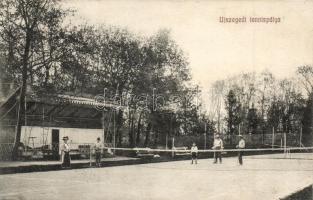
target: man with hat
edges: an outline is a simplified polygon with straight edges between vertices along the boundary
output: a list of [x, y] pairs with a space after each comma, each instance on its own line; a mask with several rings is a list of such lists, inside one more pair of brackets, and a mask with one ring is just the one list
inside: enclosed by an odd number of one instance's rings
[[[239, 149], [244, 149], [245, 147], [245, 141], [242, 135], [239, 135], [240, 139], [238, 145], [235, 147]], [[240, 165], [244, 164], [243, 163], [243, 158], [242, 160], [243, 155], [243, 151], [238, 151], [238, 160]]]
[[61, 145], [61, 154], [62, 168], [70, 168], [71, 164], [70, 165], [71, 160], [70, 155], [70, 147], [68, 143], [69, 138], [67, 137], [69, 136], [64, 136], [63, 139], [64, 144]]
[[219, 151], [223, 149], [223, 142], [221, 138], [220, 137], [219, 133], [218, 132], [215, 136], [215, 137], [212, 149], [216, 150], [220, 150], [215, 152], [214, 153], [214, 164], [218, 163], [217, 162], [217, 159], [219, 159], [219, 162], [222, 163], [222, 153], [223, 152]]

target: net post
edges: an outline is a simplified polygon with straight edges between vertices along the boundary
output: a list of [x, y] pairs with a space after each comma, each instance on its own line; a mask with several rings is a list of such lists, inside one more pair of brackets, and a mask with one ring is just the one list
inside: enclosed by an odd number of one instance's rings
[[272, 134], [272, 149], [274, 149], [275, 141], [275, 132], [274, 127], [273, 125]]
[[300, 134], [299, 143], [299, 147], [302, 147], [302, 124], [300, 127]]
[[284, 132], [284, 150], [286, 154], [286, 149], [287, 151], [286, 146], [286, 132]]
[[206, 123], [205, 121], [205, 125], [204, 136], [204, 149], [206, 149], [207, 143], [207, 139], [206, 135], [207, 129]]
[[284, 132], [284, 154], [286, 159], [289, 155], [290, 157], [290, 149], [288, 148], [287, 150], [287, 134], [288, 133]]
[[172, 158], [174, 158], [175, 152], [174, 154], [175, 146], [175, 139], [173, 136], [172, 141]]
[[116, 140], [115, 142], [116, 137], [115, 139], [116, 135], [116, 111], [117, 110], [113, 109], [113, 149], [114, 147], [113, 152], [113, 156], [115, 156]]
[[168, 148], [168, 134], [166, 134], [166, 145], [165, 143], [166, 147], [166, 151]]
[[92, 149], [91, 144], [89, 149], [90, 151], [90, 157], [89, 161], [90, 163], [90, 168], [92, 165]]

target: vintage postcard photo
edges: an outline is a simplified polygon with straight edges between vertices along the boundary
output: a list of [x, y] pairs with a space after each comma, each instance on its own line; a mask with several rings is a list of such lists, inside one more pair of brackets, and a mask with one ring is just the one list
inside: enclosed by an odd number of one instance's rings
[[313, 200], [313, 0], [95, 0], [0, 0], [0, 200], [235, 200]]

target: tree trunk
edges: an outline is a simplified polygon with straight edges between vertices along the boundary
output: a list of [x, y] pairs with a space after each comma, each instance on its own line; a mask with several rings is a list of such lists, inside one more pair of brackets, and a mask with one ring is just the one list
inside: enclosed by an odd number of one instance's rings
[[131, 121], [131, 137], [132, 135], [131, 139], [132, 137], [131, 143], [131, 147], [134, 147], [135, 146], [134, 133], [135, 132], [134, 129], [135, 125], [134, 127], [134, 120], [135, 116], [134, 113], [133, 113]]
[[265, 107], [264, 109], [265, 100], [265, 96], [263, 92], [262, 96], [261, 105], [261, 114], [262, 120], [261, 118], [262, 122], [262, 144], [264, 144], [265, 129], [264, 124], [265, 122], [264, 121]]
[[22, 83], [19, 100], [18, 101], [18, 108], [17, 121], [15, 137], [14, 146], [12, 154], [12, 159], [15, 160], [17, 159], [18, 147], [20, 142], [21, 134], [21, 127], [24, 122], [23, 121], [25, 113], [25, 108], [24, 103], [25, 105], [25, 99], [27, 88], [27, 78], [28, 64], [30, 47], [31, 39], [31, 33], [27, 32], [26, 38], [26, 42], [24, 52], [22, 63], [23, 63], [22, 68]]
[[128, 142], [130, 147], [132, 146], [133, 141], [132, 126], [131, 122], [132, 120], [132, 114], [130, 110], [129, 109], [128, 116], [128, 133], [129, 137], [128, 140], [129, 138]]
[[130, 147], [134, 147], [134, 117], [135, 117], [134, 113], [135, 112], [129, 114], [129, 143]]
[[155, 148], [157, 148], [158, 140], [159, 132], [158, 131], [154, 131], [155, 135], [154, 133], [154, 144]]
[[50, 71], [49, 73], [50, 69], [50, 66], [46, 66], [45, 69], [45, 76], [44, 83], [44, 87], [47, 87], [50, 76]]
[[146, 129], [145, 136], [145, 141], [144, 144], [146, 148], [149, 144], [150, 142], [150, 136], [151, 126], [151, 122], [149, 122]]
[[118, 115], [117, 131], [116, 131], [118, 136], [118, 140], [117, 143], [120, 148], [122, 144], [122, 132], [120, 130], [122, 126], [123, 111], [121, 110], [119, 110]]
[[144, 111], [141, 111], [139, 117], [137, 125], [137, 129], [136, 142], [137, 147], [140, 143], [141, 128], [141, 120], [143, 112]]

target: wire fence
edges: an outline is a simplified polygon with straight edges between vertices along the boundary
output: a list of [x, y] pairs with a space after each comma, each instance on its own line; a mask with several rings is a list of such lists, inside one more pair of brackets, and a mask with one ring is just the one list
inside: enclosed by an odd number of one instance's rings
[[[25, 145], [21, 142], [18, 148], [17, 159], [20, 160], [32, 160], [36, 159], [51, 160], [59, 159], [61, 154], [62, 143], [56, 143], [45, 145], [40, 144], [42, 143], [30, 143], [29, 145]], [[75, 159], [88, 159], [96, 153], [94, 149], [95, 143], [69, 143], [71, 151], [70, 154]], [[12, 155], [14, 146], [14, 143], [0, 143], [0, 160], [4, 161], [12, 159]], [[102, 154], [110, 155], [112, 154], [111, 149], [114, 145], [110, 143], [101, 143], [104, 150]]]
[[12, 143], [0, 143], [0, 160], [10, 160], [12, 156], [14, 144]]

